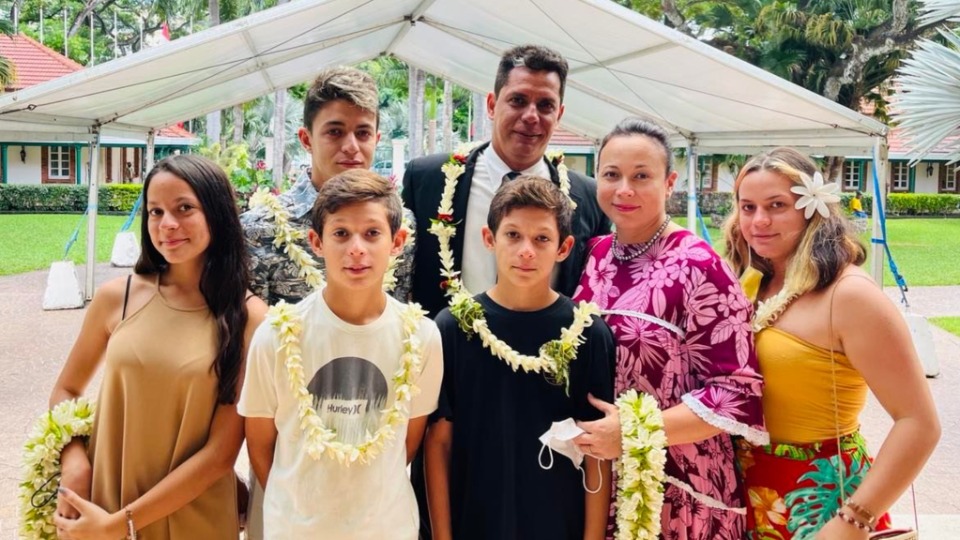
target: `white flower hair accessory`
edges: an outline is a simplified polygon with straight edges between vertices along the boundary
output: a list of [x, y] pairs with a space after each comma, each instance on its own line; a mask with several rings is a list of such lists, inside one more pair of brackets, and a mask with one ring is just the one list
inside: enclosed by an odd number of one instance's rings
[[828, 204], [840, 202], [839, 187], [836, 183], [825, 183], [822, 175], [819, 171], [814, 173], [812, 180], [807, 175], [802, 175], [801, 179], [804, 185], [791, 187], [791, 191], [801, 196], [795, 204], [795, 208], [804, 210], [805, 219], [811, 219], [815, 212], [819, 212], [822, 217], [829, 218]]

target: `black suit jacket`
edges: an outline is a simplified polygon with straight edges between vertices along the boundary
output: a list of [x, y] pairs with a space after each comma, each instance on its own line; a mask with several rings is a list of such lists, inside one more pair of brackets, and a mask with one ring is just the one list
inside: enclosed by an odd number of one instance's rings
[[[436, 217], [445, 181], [441, 166], [449, 160], [449, 154], [443, 153], [415, 159], [408, 164], [403, 181], [402, 197], [405, 206], [413, 212], [416, 218], [415, 268], [412, 287], [412, 299], [421, 304], [432, 319], [448, 304], [445, 292], [441, 287], [439, 240], [428, 231], [432, 219]], [[600, 209], [596, 201], [596, 180], [569, 170], [570, 195], [577, 205], [573, 218], [573, 232], [575, 243], [569, 257], [561, 263], [557, 287], [559, 292], [567, 296], [573, 295], [585, 265], [587, 241], [593, 237], [610, 233], [610, 222]], [[467, 159], [464, 172], [457, 185], [453, 201], [454, 220], [458, 222], [457, 233], [452, 240], [452, 248], [458, 271], [463, 258], [464, 226], [468, 199], [477, 158], [490, 144], [486, 143], [472, 150]], [[552, 181], [559, 185], [557, 169], [548, 162]], [[484, 291], [470, 291], [476, 294]]]

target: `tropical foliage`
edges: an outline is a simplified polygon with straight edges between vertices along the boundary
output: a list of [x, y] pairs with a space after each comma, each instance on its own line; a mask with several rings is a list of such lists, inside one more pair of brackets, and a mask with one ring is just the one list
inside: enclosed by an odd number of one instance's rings
[[[904, 63], [900, 71], [897, 118], [907, 135], [914, 149], [913, 158], [917, 160], [929, 152], [945, 138], [954, 134], [960, 123], [960, 39], [955, 30], [949, 31], [940, 30], [941, 41], [922, 39], [918, 48]], [[957, 22], [960, 17], [960, 0], [925, 0], [923, 20], [930, 23], [945, 21]], [[960, 159], [960, 149], [955, 148], [951, 160]]]

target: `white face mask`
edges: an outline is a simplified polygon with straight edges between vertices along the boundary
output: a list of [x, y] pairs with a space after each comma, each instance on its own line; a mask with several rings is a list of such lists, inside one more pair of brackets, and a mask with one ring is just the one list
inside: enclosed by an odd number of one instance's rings
[[[584, 454], [574, 442], [573, 439], [581, 434], [586, 433], [578, 427], [572, 417], [560, 422], [553, 422], [549, 430], [538, 438], [542, 445], [538, 459], [540, 466], [545, 470], [551, 469], [553, 465], [553, 455], [554, 451], [570, 459], [575, 467], [582, 472], [584, 490], [591, 494], [599, 492], [602, 486], [602, 479], [596, 490], [590, 490], [586, 485], [585, 474], [581, 467], [584, 459]], [[542, 455], [546, 448], [549, 458], [549, 463], [544, 465]], [[599, 473], [600, 470], [600, 460], [597, 460]]]

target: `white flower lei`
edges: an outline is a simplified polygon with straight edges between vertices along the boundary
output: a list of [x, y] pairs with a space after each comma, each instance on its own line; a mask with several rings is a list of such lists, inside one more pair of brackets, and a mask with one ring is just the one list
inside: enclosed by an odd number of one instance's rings
[[354, 445], [336, 440], [336, 431], [325, 426], [322, 420], [313, 407], [311, 395], [307, 388], [303, 369], [300, 342], [302, 319], [291, 305], [282, 301], [269, 310], [268, 317], [271, 325], [278, 330], [280, 341], [276, 354], [285, 356], [285, 364], [291, 389], [297, 401], [300, 426], [306, 437], [306, 452], [315, 460], [320, 460], [325, 455], [347, 466], [355, 462], [368, 463], [378, 455], [387, 441], [394, 439], [396, 430], [408, 419], [408, 407], [413, 396], [419, 393], [413, 377], [421, 372], [423, 348], [417, 334], [421, 320], [426, 314], [417, 303], [407, 304], [401, 315], [403, 330], [403, 349], [399, 368], [393, 375], [394, 404], [381, 412], [380, 426], [375, 433], [367, 435], [361, 443]]
[[[429, 232], [438, 238], [440, 249], [439, 253], [442, 267], [440, 274], [444, 279], [440, 286], [446, 289], [446, 294], [451, 297], [451, 308], [453, 304], [453, 297], [461, 291], [471, 296], [459, 278], [460, 272], [456, 271], [454, 257], [450, 244], [450, 239], [456, 235], [456, 224], [454, 220], [453, 205], [454, 194], [460, 177], [465, 171], [466, 156], [461, 148], [458, 152], [451, 154], [450, 159], [442, 165], [441, 169], [445, 177], [445, 181], [438, 210], [438, 217], [431, 220]], [[567, 167], [563, 163], [563, 154], [559, 152], [553, 152], [547, 157], [556, 164], [560, 183], [560, 189], [568, 199], [574, 209], [577, 205], [570, 196], [570, 184]]]
[[780, 292], [763, 301], [758, 302], [752, 323], [752, 328], [755, 333], [760, 331], [772, 325], [777, 319], [798, 296], [791, 288], [785, 286]]
[[46, 504], [36, 507], [33, 500], [34, 495], [40, 495], [46, 483], [50, 493], [44, 494], [55, 501], [57, 483], [49, 487], [53, 478], [59, 475], [61, 471], [60, 459], [63, 448], [75, 437], [82, 437], [91, 435], [95, 414], [95, 403], [87, 398], [82, 397], [63, 401], [39, 417], [31, 433], [24, 446], [23, 457], [23, 470], [24, 478], [20, 485], [19, 501], [20, 505], [20, 520], [19, 537], [32, 540], [54, 540], [58, 537], [53, 520], [56, 504]]
[[576, 357], [579, 346], [585, 341], [583, 334], [586, 328], [593, 324], [593, 315], [600, 315], [600, 310], [596, 304], [582, 301], [574, 310], [574, 319], [569, 327], [561, 330], [561, 337], [543, 344], [540, 348], [537, 356], [524, 355], [519, 353], [491, 332], [485, 318], [482, 306], [468, 293], [461, 291], [454, 296], [451, 303], [451, 313], [468, 336], [474, 333], [478, 334], [483, 345], [515, 371], [522, 368], [526, 372], [545, 373], [553, 381], [564, 386], [569, 392], [569, 365]]
[[[515, 370], [522, 367], [527, 372], [545, 373], [566, 386], [569, 361], [576, 357], [577, 348], [584, 340], [583, 333], [592, 323], [592, 315], [599, 315], [599, 308], [593, 303], [581, 302], [574, 312], [574, 321], [569, 328], [561, 330], [561, 339], [548, 342], [542, 346], [537, 357], [522, 355], [494, 335], [487, 325], [482, 308], [463, 284], [455, 267], [454, 255], [449, 240], [456, 235], [456, 225], [454, 221], [453, 200], [459, 178], [465, 171], [466, 155], [459, 148], [441, 168], [445, 178], [437, 218], [432, 219], [429, 231], [439, 239], [440, 251], [442, 286], [450, 297], [451, 312], [465, 332], [479, 334], [484, 346]], [[567, 168], [562, 162], [564, 154], [556, 152], [547, 157], [557, 165], [561, 190], [575, 209], [576, 205], [569, 194], [570, 186]]]
[[616, 507], [616, 527], [615, 540], [658, 540], [661, 529], [661, 514], [665, 476], [666, 453], [665, 449], [667, 441], [664, 432], [661, 412], [655, 399], [647, 394], [639, 394], [631, 388], [616, 399], [621, 425], [622, 441], [622, 454], [616, 465], [618, 477]]
[[[251, 197], [249, 202], [251, 208], [262, 208], [274, 222], [274, 246], [278, 248], [282, 247], [287, 255], [299, 268], [299, 277], [316, 290], [323, 288], [325, 281], [323, 273], [318, 267], [316, 260], [305, 250], [299, 246], [296, 242], [305, 238], [304, 233], [290, 225], [290, 215], [288, 210], [279, 202], [278, 198], [265, 188], [261, 188]], [[388, 267], [383, 279], [383, 290], [390, 292], [396, 287], [397, 281], [395, 274], [395, 270], [401, 259], [399, 256], [391, 256], [389, 262]], [[401, 227], [407, 232], [404, 248], [413, 241], [414, 231], [406, 219], [403, 219]]]

